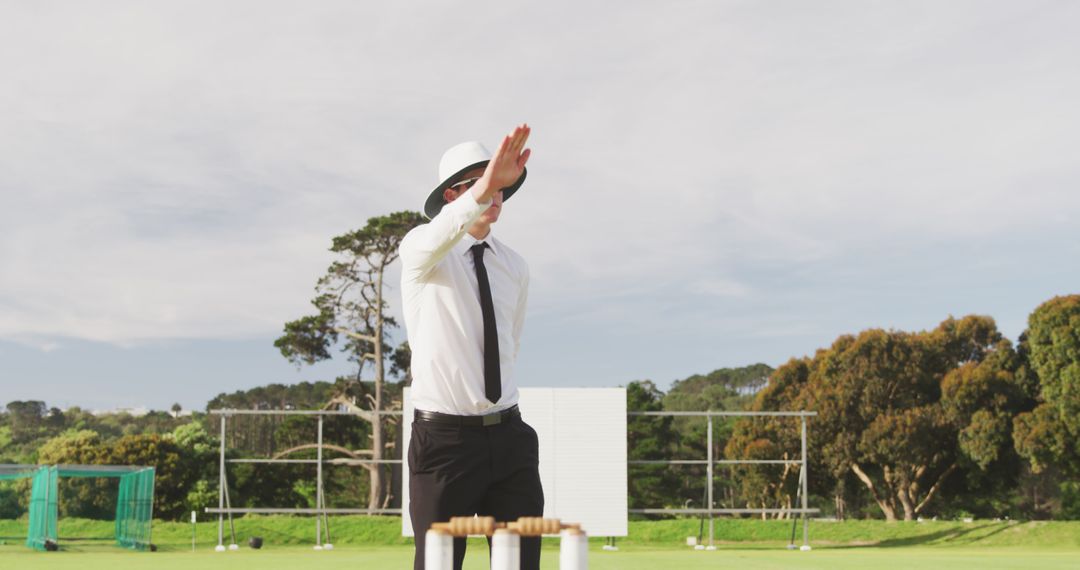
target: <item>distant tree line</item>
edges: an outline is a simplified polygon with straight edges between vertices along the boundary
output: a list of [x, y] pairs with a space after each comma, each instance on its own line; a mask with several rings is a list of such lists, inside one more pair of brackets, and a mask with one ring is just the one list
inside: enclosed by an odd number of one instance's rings
[[[179, 419], [175, 413], [156, 411], [137, 417], [126, 413], [94, 414], [74, 406], [66, 410], [47, 407], [44, 401], [14, 401], [7, 404], [0, 416], [0, 463], [45, 464], [103, 464], [150, 465], [157, 468], [155, 513], [164, 518], [179, 518], [192, 504], [209, 505], [197, 497], [198, 491], [213, 488], [205, 480], [216, 466], [210, 457], [216, 457], [216, 449], [210, 450], [211, 441], [199, 421], [199, 415]], [[114, 514], [117, 489], [117, 479], [64, 479], [60, 486], [59, 508], [62, 515], [95, 518], [111, 518]], [[30, 492], [30, 480], [19, 480], [0, 483], [0, 518], [13, 518], [26, 513]]]
[[[842, 337], [810, 357], [792, 359], [770, 374], [768, 384], [751, 399], [740, 399], [726, 370], [677, 382], [666, 395], [648, 381], [631, 383], [627, 400], [631, 410], [678, 410], [689, 401], [695, 409], [815, 410], [809, 433], [809, 481], [812, 505], [838, 517], [883, 517], [888, 520], [942, 517], [1080, 518], [1080, 295], [1055, 298], [1036, 308], [1016, 347], [1001, 335], [991, 317], [948, 318], [932, 331], [912, 332], [876, 329]], [[798, 423], [783, 417], [738, 420], [714, 432], [714, 455], [734, 459], [797, 459], [801, 441]], [[775, 508], [793, 504], [799, 471], [783, 465], [750, 465], [716, 472], [717, 506]], [[631, 459], [703, 459], [701, 422], [662, 417], [635, 417], [628, 423]], [[666, 468], [649, 465], [631, 469], [631, 504], [641, 507], [674, 507], [703, 502], [703, 473], [681, 466]]]
[[[815, 410], [809, 429], [811, 505], [839, 518], [1006, 517], [1021, 519], [1080, 518], [1080, 294], [1054, 298], [1036, 308], [1016, 346], [1002, 336], [991, 317], [948, 318], [932, 330], [915, 332], [875, 329], [842, 336], [810, 356], [792, 359], [775, 370], [765, 364], [721, 369], [675, 381], [666, 392], [647, 379], [626, 385], [629, 411], [750, 410]], [[400, 409], [402, 389], [409, 381], [407, 342], [391, 348], [382, 330], [395, 324], [377, 309], [386, 303], [370, 284], [381, 286], [381, 274], [396, 240], [417, 220], [403, 214], [370, 220], [365, 229], [335, 239], [334, 249], [346, 258], [333, 264], [317, 287], [319, 314], [289, 322], [277, 344], [283, 355], [297, 363], [327, 359], [339, 333], [346, 339], [342, 351], [358, 365], [357, 375], [326, 382], [269, 385], [214, 397], [205, 408], [272, 410], [332, 408], [354, 413], [325, 419], [325, 493], [329, 507], [400, 506], [399, 473], [348, 462], [379, 457], [400, 457], [400, 420], [372, 415], [371, 411]], [[125, 413], [93, 414], [79, 408], [60, 410], [41, 401], [12, 401], [0, 413], [0, 463], [150, 464], [157, 468], [155, 515], [172, 520], [217, 503], [220, 417], [201, 412], [182, 417], [178, 406], [136, 417]], [[228, 457], [315, 458], [315, 418], [272, 415], [230, 417], [224, 439]], [[229, 465], [228, 480], [234, 506], [315, 507], [315, 466], [236, 463]], [[794, 465], [717, 465], [714, 478], [715, 506], [771, 508], [793, 506], [800, 473]], [[781, 418], [714, 420], [713, 453], [715, 458], [798, 459], [800, 446], [799, 422]], [[694, 417], [634, 416], [628, 419], [628, 455], [631, 460], [705, 459], [706, 420]], [[704, 465], [631, 465], [629, 473], [630, 508], [701, 507], [707, 503]], [[64, 516], [112, 517], [116, 480], [81, 479], [62, 482], [60, 508]], [[0, 482], [0, 518], [25, 514], [29, 481]], [[347, 300], [347, 281], [354, 278], [360, 300]], [[323, 297], [330, 289], [339, 291], [335, 301]], [[366, 364], [374, 377], [361, 379]]]
[[[8, 403], [0, 415], [0, 463], [149, 465], [156, 467], [155, 516], [166, 519], [183, 519], [192, 509], [201, 512], [206, 506], [217, 506], [220, 444], [220, 416], [197, 411], [187, 416], [157, 411], [138, 417], [125, 413], [94, 414], [76, 407], [64, 411], [47, 407], [43, 401], [17, 401]], [[316, 419], [309, 416], [243, 416], [229, 417], [225, 434], [226, 457], [315, 459]], [[231, 502], [238, 507], [315, 507], [315, 465], [232, 463], [227, 470]], [[345, 386], [358, 396], [371, 389], [370, 383], [357, 383], [351, 378], [328, 382], [302, 383], [290, 386], [274, 384], [215, 397], [206, 405], [207, 410], [226, 408], [263, 410], [320, 409]], [[117, 479], [62, 479], [60, 486], [61, 515], [111, 519], [115, 510]], [[325, 459], [336, 460], [370, 457], [371, 424], [352, 416], [328, 416], [324, 424]], [[333, 464], [324, 466], [324, 489], [329, 507], [361, 507], [369, 493], [369, 478], [360, 467]], [[0, 518], [14, 518], [26, 514], [30, 480], [0, 482]], [[401, 385], [397, 382], [387, 389], [389, 400], [400, 405]], [[393, 420], [390, 425], [391, 451], [395, 449], [399, 422]]]

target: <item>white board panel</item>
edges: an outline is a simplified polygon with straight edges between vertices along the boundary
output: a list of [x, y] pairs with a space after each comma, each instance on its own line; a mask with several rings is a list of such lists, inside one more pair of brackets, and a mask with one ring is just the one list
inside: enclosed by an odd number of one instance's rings
[[[540, 446], [540, 474], [545, 496], [545, 516], [580, 523], [589, 534], [595, 536], [627, 536], [627, 471], [625, 390], [621, 388], [520, 388], [519, 405], [524, 420], [538, 432]], [[408, 512], [408, 469], [406, 464], [402, 470], [403, 507], [402, 532], [404, 536], [414, 536]], [[405, 445], [402, 457], [407, 457], [413, 411], [409, 388], [405, 388], [404, 407], [403, 438]]]
[[625, 391], [621, 389], [582, 388], [556, 390], [553, 409], [555, 419], [553, 464], [555, 482], [550, 501], [554, 509], [550, 516], [570, 521], [591, 521], [584, 528], [591, 534], [598, 536], [625, 536], [627, 532], [626, 425]]

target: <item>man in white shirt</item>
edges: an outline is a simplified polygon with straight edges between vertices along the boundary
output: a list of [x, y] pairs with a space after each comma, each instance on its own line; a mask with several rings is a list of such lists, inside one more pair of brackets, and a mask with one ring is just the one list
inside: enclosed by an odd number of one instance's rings
[[[491, 234], [491, 227], [498, 219], [504, 203], [519, 189], [527, 174], [529, 126], [522, 125], [505, 137], [493, 157], [477, 142], [462, 143], [446, 151], [440, 163], [440, 184], [430, 193], [424, 209], [431, 222], [411, 230], [401, 243], [403, 308], [412, 356], [412, 398], [416, 409], [408, 455], [410, 475], [410, 514], [416, 539], [414, 570], [424, 569], [424, 535], [433, 522], [444, 522], [455, 516], [493, 516], [499, 521], [515, 520], [522, 516], [542, 516], [544, 500], [538, 470], [538, 444], [536, 432], [521, 420], [514, 371], [525, 314], [529, 274], [523, 258]], [[521, 570], [539, 569], [540, 539], [521, 538]], [[465, 552], [465, 539], [454, 539], [454, 568], [460, 570]]]

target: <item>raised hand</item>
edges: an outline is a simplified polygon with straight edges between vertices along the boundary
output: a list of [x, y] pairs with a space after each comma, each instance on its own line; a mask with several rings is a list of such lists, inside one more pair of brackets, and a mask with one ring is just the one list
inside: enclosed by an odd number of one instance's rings
[[483, 193], [477, 197], [480, 202], [488, 202], [495, 193], [504, 188], [510, 186], [520, 178], [531, 153], [531, 149], [524, 148], [532, 129], [526, 124], [518, 125], [510, 134], [505, 137], [491, 159], [481, 179], [476, 186], [481, 187]]

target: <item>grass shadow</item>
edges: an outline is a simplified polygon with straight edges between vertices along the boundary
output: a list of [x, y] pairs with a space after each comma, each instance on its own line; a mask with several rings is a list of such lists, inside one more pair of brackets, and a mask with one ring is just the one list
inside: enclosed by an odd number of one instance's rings
[[915, 546], [972, 545], [1012, 528], [1019, 524], [1015, 522], [989, 522], [985, 523], [973, 523], [969, 526], [948, 528], [917, 535], [885, 539], [870, 543], [855, 545], [836, 545], [829, 548], [842, 549], [879, 548], [897, 548]]

